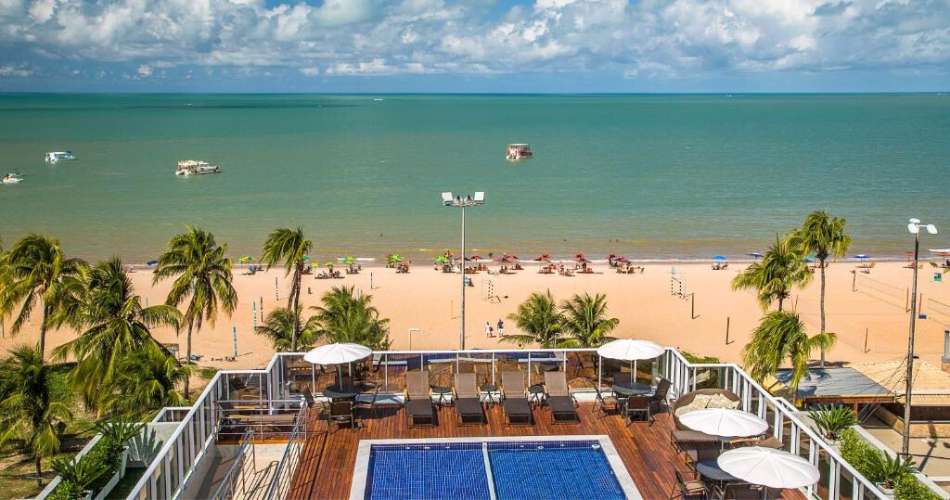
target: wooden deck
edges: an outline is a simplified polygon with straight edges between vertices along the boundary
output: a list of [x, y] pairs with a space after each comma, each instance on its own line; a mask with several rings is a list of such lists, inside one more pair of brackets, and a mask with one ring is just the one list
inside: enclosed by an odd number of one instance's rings
[[[671, 418], [667, 413], [656, 415], [655, 423], [637, 422], [628, 424], [621, 416], [603, 414], [591, 404], [583, 404], [578, 408], [580, 423], [553, 423], [550, 412], [546, 407], [533, 409], [535, 421], [533, 426], [507, 424], [501, 407], [497, 405], [488, 409], [488, 423], [483, 425], [459, 424], [454, 408], [446, 407], [438, 409], [438, 426], [420, 426], [409, 428], [404, 411], [395, 408], [379, 409], [376, 418], [363, 419], [361, 428], [353, 429], [345, 427], [328, 431], [326, 422], [311, 417], [308, 424], [308, 437], [292, 482], [289, 499], [343, 499], [349, 497], [352, 476], [358, 444], [361, 439], [387, 439], [554, 435], [609, 435], [644, 499], [670, 499], [675, 482], [674, 469], [689, 470], [683, 459], [675, 453], [670, 443]], [[797, 491], [786, 491], [782, 497], [788, 499], [803, 499], [803, 495]]]

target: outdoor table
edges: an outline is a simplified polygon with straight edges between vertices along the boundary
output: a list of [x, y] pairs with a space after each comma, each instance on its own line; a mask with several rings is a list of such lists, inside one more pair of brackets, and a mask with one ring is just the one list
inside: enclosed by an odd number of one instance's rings
[[637, 383], [622, 383], [612, 385], [612, 391], [619, 397], [624, 398], [641, 395], [650, 395], [655, 391], [650, 385]]
[[500, 393], [497, 386], [493, 384], [484, 384], [480, 386], [480, 391], [487, 393], [486, 404], [491, 405], [496, 403], [500, 403]]
[[356, 387], [350, 385], [341, 387], [337, 384], [329, 385], [322, 391], [325, 396], [335, 400], [349, 400], [354, 399], [358, 396], [359, 392]]
[[543, 384], [534, 384], [527, 389], [529, 396], [530, 401], [536, 405], [540, 405], [544, 402], [545, 398], [545, 392]]
[[446, 405], [450, 404], [450, 399], [446, 398], [452, 394], [452, 388], [443, 386], [434, 385], [430, 385], [430, 387], [432, 394], [438, 397], [436, 404], [440, 406]]
[[737, 481], [741, 481], [739, 479], [724, 471], [719, 466], [716, 459], [702, 460], [696, 464], [695, 468], [698, 474], [705, 478], [718, 483], [720, 489], [724, 488], [724, 483]]

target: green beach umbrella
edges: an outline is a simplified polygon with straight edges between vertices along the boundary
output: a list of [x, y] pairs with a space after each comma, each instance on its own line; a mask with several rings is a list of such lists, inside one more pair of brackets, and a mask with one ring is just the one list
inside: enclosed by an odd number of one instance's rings
[[346, 256], [342, 258], [342, 262], [346, 265], [352, 265], [354, 262], [354, 257], [350, 256]]
[[239, 258], [239, 263], [242, 264], [246, 264], [250, 263], [254, 260], [253, 257], [249, 256], [243, 256]]
[[434, 259], [434, 263], [437, 265], [445, 265], [449, 263], [449, 258], [444, 255], [439, 255]]
[[388, 262], [391, 263], [398, 263], [402, 261], [402, 257], [398, 254], [390, 254], [387, 258]]

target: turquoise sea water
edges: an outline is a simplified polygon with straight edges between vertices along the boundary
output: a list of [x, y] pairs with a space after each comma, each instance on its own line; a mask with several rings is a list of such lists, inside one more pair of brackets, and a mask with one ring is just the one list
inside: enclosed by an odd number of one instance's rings
[[[281, 225], [301, 225], [316, 242], [316, 258], [347, 254], [379, 257], [392, 249], [412, 255], [459, 244], [459, 213], [439, 206], [439, 191], [487, 191], [488, 204], [467, 212], [468, 244], [480, 252], [623, 253], [640, 258], [707, 258], [714, 254], [736, 255], [763, 248], [777, 233], [798, 224], [807, 212], [821, 207], [846, 218], [856, 240], [852, 253], [899, 256], [909, 245], [905, 218], [915, 215], [950, 231], [950, 95], [430, 96], [332, 96], [310, 95], [0, 95], [0, 172], [17, 171], [26, 179], [17, 186], [0, 186], [0, 235], [6, 243], [29, 231], [58, 235], [69, 252], [91, 258], [117, 254], [135, 262], [154, 257], [169, 237], [188, 223], [209, 228], [237, 254], [257, 255], [267, 231]], [[223, 165], [223, 174], [185, 179], [173, 176], [176, 160], [202, 159]], [[537, 157], [517, 164], [504, 161], [504, 147], [508, 142], [529, 142]], [[51, 166], [42, 163], [43, 152], [70, 148], [80, 159]], [[950, 246], [950, 235], [929, 239], [925, 246]]]

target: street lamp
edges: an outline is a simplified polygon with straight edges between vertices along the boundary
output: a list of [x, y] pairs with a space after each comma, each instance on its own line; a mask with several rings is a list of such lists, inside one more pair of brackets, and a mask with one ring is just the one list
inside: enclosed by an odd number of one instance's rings
[[902, 453], [905, 457], [909, 457], [911, 404], [913, 368], [917, 309], [917, 290], [920, 231], [922, 227], [930, 234], [937, 234], [937, 227], [932, 224], [922, 224], [919, 219], [911, 218], [907, 226], [908, 231], [915, 237], [914, 246], [913, 275], [910, 308], [910, 317], [907, 359], [907, 369], [905, 385], [905, 401], [903, 421], [902, 446]]
[[441, 197], [443, 206], [457, 208], [461, 208], [461, 321], [459, 339], [460, 350], [465, 350], [465, 290], [466, 286], [465, 273], [465, 208], [483, 205], [485, 201], [485, 192], [475, 192], [474, 195], [455, 196], [450, 192], [442, 192]]

